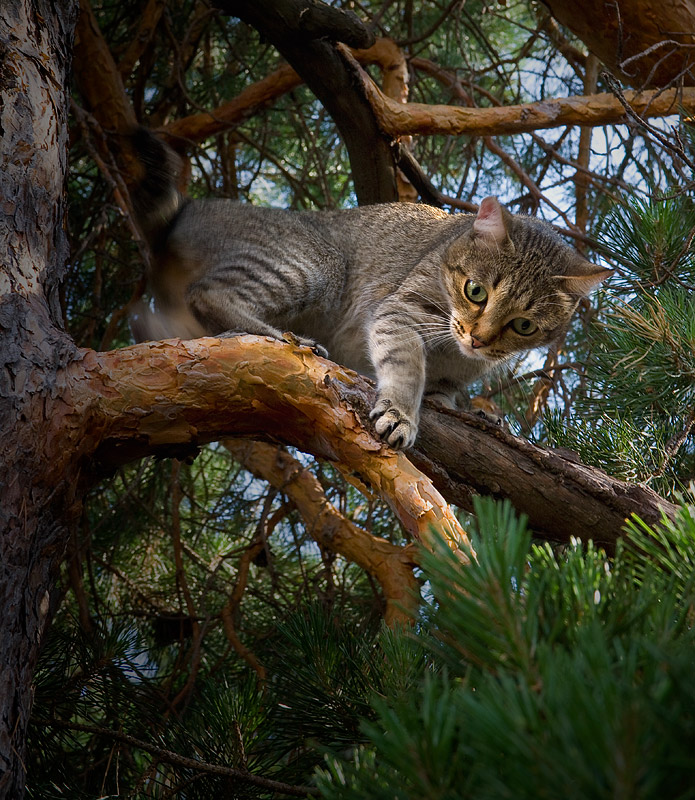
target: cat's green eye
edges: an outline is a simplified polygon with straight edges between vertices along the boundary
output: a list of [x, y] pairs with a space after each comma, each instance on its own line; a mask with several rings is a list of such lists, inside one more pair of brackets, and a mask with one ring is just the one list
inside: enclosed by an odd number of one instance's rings
[[514, 331], [519, 334], [525, 336], [533, 334], [538, 330], [538, 326], [530, 320], [523, 318], [516, 318], [511, 321], [511, 326]]
[[467, 280], [464, 289], [464, 293], [468, 300], [477, 304], [481, 304], [485, 303], [488, 297], [487, 290], [480, 284], [470, 280]]

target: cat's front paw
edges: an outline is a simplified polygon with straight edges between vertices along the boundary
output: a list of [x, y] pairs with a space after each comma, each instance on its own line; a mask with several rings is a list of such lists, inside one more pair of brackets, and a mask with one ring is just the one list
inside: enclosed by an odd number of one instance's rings
[[370, 419], [374, 421], [377, 434], [394, 449], [405, 449], [411, 447], [416, 438], [418, 423], [416, 417], [399, 408], [394, 402], [386, 398], [381, 398], [370, 412]]

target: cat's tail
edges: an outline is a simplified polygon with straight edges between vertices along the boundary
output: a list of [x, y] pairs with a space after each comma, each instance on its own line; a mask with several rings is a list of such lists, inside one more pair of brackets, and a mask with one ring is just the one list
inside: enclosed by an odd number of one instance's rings
[[182, 168], [182, 162], [179, 156], [164, 142], [147, 128], [139, 126], [132, 133], [130, 137], [135, 154], [143, 169], [142, 177], [131, 191], [131, 196], [138, 224], [153, 249], [157, 249], [163, 242], [164, 237], [171, 223], [183, 205], [184, 200], [178, 188], [178, 181]]

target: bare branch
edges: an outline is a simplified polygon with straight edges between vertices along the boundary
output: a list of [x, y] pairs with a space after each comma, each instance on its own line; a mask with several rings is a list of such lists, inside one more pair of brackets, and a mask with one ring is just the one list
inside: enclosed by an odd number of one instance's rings
[[[360, 69], [361, 83], [384, 133], [393, 136], [408, 134], [431, 134], [489, 136], [529, 132], [568, 125], [586, 125], [593, 126], [622, 123], [626, 121], [626, 110], [622, 103], [611, 94], [605, 93], [593, 95], [551, 99], [523, 105], [488, 108], [465, 108], [453, 106], [414, 103], [398, 104], [386, 97], [366, 74]], [[642, 92], [626, 91], [623, 98], [636, 115], [647, 113], [651, 118], [677, 113], [680, 107], [691, 113], [695, 113], [695, 89], [688, 88], [679, 93], [675, 90]]]
[[232, 778], [278, 793], [279, 795], [303, 797], [307, 795], [315, 796], [319, 793], [314, 787], [296, 786], [265, 778], [243, 769], [209, 763], [196, 758], [187, 757], [116, 730], [103, 727], [52, 719], [35, 718], [31, 720], [36, 724], [67, 730], [79, 731], [107, 737], [147, 752], [162, 761], [182, 767], [210, 774]]

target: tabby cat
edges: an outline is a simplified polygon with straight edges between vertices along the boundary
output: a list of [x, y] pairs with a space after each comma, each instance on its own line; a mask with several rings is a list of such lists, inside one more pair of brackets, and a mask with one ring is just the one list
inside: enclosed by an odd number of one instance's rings
[[150, 281], [157, 312], [144, 320], [149, 338], [214, 336], [228, 332], [247, 332], [281, 339], [290, 330], [301, 344], [376, 379], [378, 396], [371, 414], [377, 434], [393, 447], [410, 447], [415, 439], [423, 394], [454, 408], [466, 397], [465, 386], [521, 352], [551, 343], [565, 330], [579, 301], [612, 272], [591, 264], [563, 243], [548, 225], [531, 217], [512, 215], [493, 197], [484, 198], [476, 215], [447, 213], [427, 205], [385, 204], [340, 211], [300, 212], [250, 206], [223, 199], [185, 200], [177, 190], [179, 164], [174, 152], [146, 131], [139, 131], [134, 140], [146, 173], [134, 196], [142, 227], [155, 253]]

